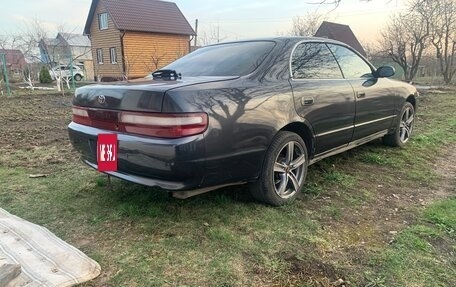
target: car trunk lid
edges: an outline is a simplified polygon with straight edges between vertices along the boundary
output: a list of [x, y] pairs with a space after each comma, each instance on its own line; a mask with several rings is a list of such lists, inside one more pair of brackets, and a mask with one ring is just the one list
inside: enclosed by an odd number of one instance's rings
[[73, 101], [73, 105], [83, 107], [98, 109], [118, 110], [144, 112], [161, 112], [164, 95], [169, 90], [186, 86], [211, 82], [232, 80], [239, 77], [190, 77], [185, 79], [173, 80], [159, 80], [143, 79], [126, 82], [121, 82], [113, 84], [102, 84], [86, 86], [77, 89]]
[[166, 138], [176, 138], [203, 133], [208, 127], [208, 115], [203, 112], [194, 112], [162, 113], [163, 98], [167, 91], [185, 86], [238, 78], [236, 77], [204, 77], [198, 77], [185, 80], [176, 80], [172, 81], [160, 80], [139, 81], [110, 85], [95, 85], [77, 89], [73, 103], [73, 122], [75, 123], [110, 131]]

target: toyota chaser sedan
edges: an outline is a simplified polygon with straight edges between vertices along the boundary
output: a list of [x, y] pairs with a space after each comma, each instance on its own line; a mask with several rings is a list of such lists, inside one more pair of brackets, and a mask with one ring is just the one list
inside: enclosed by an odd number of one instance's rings
[[99, 134], [117, 134], [117, 170], [106, 173], [125, 180], [149, 186], [158, 186], [182, 198], [226, 186], [249, 183], [253, 196], [258, 200], [276, 206], [283, 205], [295, 199], [302, 190], [309, 165], [325, 158], [380, 138], [388, 145], [401, 147], [409, 141], [413, 130], [418, 92], [412, 85], [387, 78], [394, 75], [394, 69], [387, 66], [376, 68], [349, 46], [341, 42], [318, 38], [282, 37], [231, 42], [207, 46], [183, 57], [156, 72], [148, 79], [105, 85], [86, 86], [76, 90], [73, 102], [73, 119], [68, 128], [72, 144], [82, 155], [82, 160], [91, 167], [97, 168], [97, 140]]

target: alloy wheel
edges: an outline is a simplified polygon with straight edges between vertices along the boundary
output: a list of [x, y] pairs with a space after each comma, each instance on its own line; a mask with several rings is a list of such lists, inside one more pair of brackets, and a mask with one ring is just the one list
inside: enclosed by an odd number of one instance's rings
[[400, 128], [400, 132], [399, 136], [401, 143], [405, 144], [409, 140], [413, 130], [414, 118], [414, 114], [413, 110], [409, 107], [407, 107], [403, 112], [401, 118]]
[[274, 164], [273, 179], [276, 194], [283, 199], [291, 198], [300, 188], [304, 180], [305, 172], [306, 155], [304, 151], [304, 147], [299, 143], [295, 141], [290, 141], [284, 145], [278, 154]]

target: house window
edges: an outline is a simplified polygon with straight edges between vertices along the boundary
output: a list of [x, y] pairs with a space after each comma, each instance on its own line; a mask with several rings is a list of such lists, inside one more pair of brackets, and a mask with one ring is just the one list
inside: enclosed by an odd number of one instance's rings
[[114, 47], [112, 48], [110, 48], [110, 59], [112, 64], [117, 64], [117, 59], [116, 48]]
[[97, 61], [99, 64], [103, 64], [103, 52], [101, 48], [100, 49], [96, 49], [97, 55]]
[[99, 14], [98, 15], [99, 29], [102, 30], [108, 29], [108, 17], [107, 13], [101, 13]]

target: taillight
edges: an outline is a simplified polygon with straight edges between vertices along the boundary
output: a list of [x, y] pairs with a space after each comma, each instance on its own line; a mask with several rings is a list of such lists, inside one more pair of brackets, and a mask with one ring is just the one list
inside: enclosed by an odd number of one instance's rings
[[206, 113], [181, 113], [173, 114], [157, 113], [135, 112], [118, 111], [73, 107], [73, 121], [77, 123], [103, 129], [142, 135], [166, 138], [176, 138], [199, 134], [204, 132], [207, 128], [208, 124], [208, 117]]
[[208, 121], [206, 113], [166, 114], [153, 114], [143, 113], [121, 112], [120, 115], [120, 123], [124, 125], [125, 132], [130, 133], [147, 135], [159, 137], [171, 138], [175, 138], [198, 134], [203, 132], [206, 130]]
[[74, 107], [72, 108], [73, 116], [85, 117], [88, 117], [88, 114], [87, 110], [79, 108]]
[[78, 108], [79, 107], [74, 107], [72, 108], [73, 118], [73, 122], [74, 122], [85, 125], [90, 125], [91, 123], [90, 119], [89, 118], [88, 113], [86, 109]]

